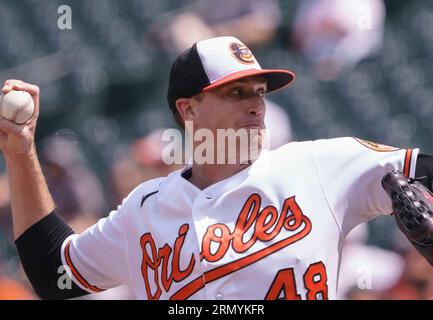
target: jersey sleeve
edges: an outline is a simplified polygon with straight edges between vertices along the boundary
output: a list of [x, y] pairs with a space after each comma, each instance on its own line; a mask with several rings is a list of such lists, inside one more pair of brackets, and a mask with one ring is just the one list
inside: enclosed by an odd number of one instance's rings
[[390, 214], [392, 210], [392, 204], [381, 184], [382, 177], [391, 170], [399, 170], [408, 177], [414, 177], [417, 157], [419, 149], [401, 149], [383, 145], [356, 138], [348, 137], [325, 140], [317, 140], [312, 143], [315, 163], [325, 196], [344, 236], [357, 225], [383, 214]]
[[102, 218], [95, 224], [82, 233], [69, 236], [63, 243], [61, 253], [62, 263], [69, 275], [77, 285], [91, 293], [97, 293], [124, 283], [128, 276], [126, 249], [123, 225], [123, 218], [127, 210], [129, 203], [129, 198], [126, 198], [118, 208], [110, 213], [106, 218]]

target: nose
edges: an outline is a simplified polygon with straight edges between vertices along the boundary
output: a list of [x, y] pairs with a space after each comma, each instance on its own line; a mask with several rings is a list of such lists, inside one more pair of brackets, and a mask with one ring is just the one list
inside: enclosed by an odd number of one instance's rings
[[264, 116], [265, 110], [265, 103], [263, 97], [258, 95], [255, 95], [255, 96], [248, 100], [248, 108], [246, 109], [246, 113], [250, 116]]

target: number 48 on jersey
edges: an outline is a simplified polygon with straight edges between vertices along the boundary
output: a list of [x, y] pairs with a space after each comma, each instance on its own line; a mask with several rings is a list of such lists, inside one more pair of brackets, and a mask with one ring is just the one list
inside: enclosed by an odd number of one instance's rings
[[[303, 280], [307, 294], [306, 293], [307, 300], [319, 300], [317, 299], [327, 300], [328, 296], [327, 277], [325, 265], [321, 261], [310, 265], [303, 276]], [[279, 270], [265, 298], [267, 300], [285, 299], [290, 300], [301, 300], [301, 295], [298, 294], [293, 267]]]

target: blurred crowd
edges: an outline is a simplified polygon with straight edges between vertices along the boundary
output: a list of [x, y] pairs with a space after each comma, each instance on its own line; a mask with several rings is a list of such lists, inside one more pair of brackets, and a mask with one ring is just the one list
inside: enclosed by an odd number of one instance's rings
[[[293, 88], [269, 97], [266, 124], [271, 134], [270, 147], [275, 149], [288, 141], [362, 134], [364, 138], [405, 147], [409, 145], [424, 147], [423, 152], [429, 152], [427, 141], [433, 132], [433, 92], [431, 88], [433, 69], [433, 6], [423, 6], [410, 1], [399, 7], [396, 2], [379, 0], [325, 0], [283, 1], [271, 0], [172, 1], [134, 0], [123, 7], [113, 0], [91, 0], [79, 4], [71, 3], [74, 20], [72, 29], [65, 33], [57, 29], [56, 9], [62, 2], [55, 0], [24, 0], [19, 3], [4, 0], [0, 4], [0, 80], [15, 78], [36, 82], [42, 89], [40, 121], [38, 127], [37, 148], [47, 182], [57, 206], [56, 210], [76, 232], [81, 232], [114, 209], [131, 190], [144, 181], [165, 175], [183, 166], [164, 164], [162, 157], [164, 146], [161, 136], [164, 128], [175, 126], [164, 100], [169, 66], [173, 57], [195, 42], [212, 36], [231, 35], [238, 37], [256, 52], [262, 65], [293, 69], [299, 78]], [[407, 242], [389, 219], [378, 231], [368, 223], [350, 232], [343, 249], [338, 299], [433, 299], [433, 269]], [[13, 239], [7, 175], [4, 166], [0, 176], [0, 299], [37, 299], [26, 278], [19, 261]], [[83, 299], [133, 299], [127, 288], [119, 287]], [[46, 37], [39, 43], [25, 23], [32, 18]], [[413, 33], [425, 41], [415, 49], [408, 45]], [[7, 34], [13, 32], [23, 41], [7, 40]], [[387, 241], [379, 241], [377, 234], [386, 234]], [[412, 56], [415, 64], [407, 63]]]

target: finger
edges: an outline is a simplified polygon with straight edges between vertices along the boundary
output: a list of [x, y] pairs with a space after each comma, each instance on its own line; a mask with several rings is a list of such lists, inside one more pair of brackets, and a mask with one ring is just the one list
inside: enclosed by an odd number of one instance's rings
[[13, 86], [16, 85], [22, 84], [23, 82], [24, 81], [13, 79], [9, 79], [11, 80], [6, 80], [2, 89], [2, 92], [5, 93], [10, 92], [8, 91], [13, 90]]
[[23, 91], [27, 91], [29, 93], [33, 96], [38, 96], [40, 92], [40, 90], [38, 86], [33, 84], [27, 83], [23, 83], [21, 84], [17, 84], [16, 87]]
[[13, 90], [13, 87], [10, 85], [4, 85], [2, 89], [2, 93], [5, 94], [6, 94], [12, 90]]
[[40, 92], [40, 90], [38, 86], [31, 84], [22, 82], [20, 83], [16, 82], [14, 83], [9, 83], [5, 85], [2, 89], [3, 93], [7, 93], [12, 90], [25, 91], [32, 95], [33, 96], [38, 96]]
[[8, 83], [10, 84], [6, 84], [2, 89], [2, 92], [5, 94], [13, 90], [22, 90], [22, 85], [18, 83]]
[[14, 79], [9, 79], [5, 81], [4, 84], [5, 85], [10, 85], [18, 83], [23, 83], [23, 81], [22, 80]]
[[32, 122], [36, 122], [37, 119], [39, 115], [39, 104], [35, 104], [35, 107], [32, 115], [29, 120], [27, 120], [24, 124], [24, 125], [28, 125], [32, 123]]
[[38, 86], [30, 84], [26, 84], [28, 90], [25, 90], [31, 94], [34, 104], [34, 111], [32, 116], [30, 120], [28, 121], [32, 121], [34, 119], [38, 118], [39, 114], [39, 103], [40, 89]]
[[21, 80], [13, 79], [9, 79], [4, 82], [4, 86], [3, 87], [7, 89], [12, 88], [20, 89], [23, 90], [27, 91], [32, 94], [39, 94], [39, 87], [35, 85], [28, 83], [24, 82]]
[[21, 134], [23, 131], [25, 127], [25, 125], [21, 125], [15, 124], [15, 123], [4, 118], [0, 117], [0, 130], [8, 134], [17, 135], [17, 136]]

